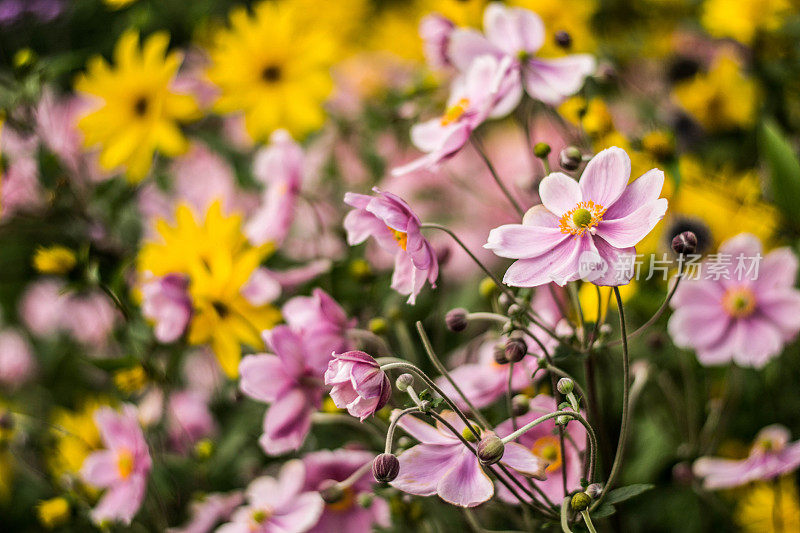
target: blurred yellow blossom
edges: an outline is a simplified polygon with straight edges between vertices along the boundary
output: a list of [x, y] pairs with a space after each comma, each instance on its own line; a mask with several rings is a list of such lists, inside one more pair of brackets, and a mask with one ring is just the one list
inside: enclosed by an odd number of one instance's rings
[[127, 6], [137, 1], [138, 0], [103, 0], [106, 4], [115, 9], [119, 9]]
[[297, 5], [263, 1], [254, 7], [252, 14], [242, 7], [234, 8], [230, 15], [230, 27], [217, 31], [210, 53], [212, 63], [207, 72], [209, 79], [219, 87], [220, 95], [215, 104], [216, 111], [223, 113], [243, 112], [247, 132], [255, 141], [266, 141], [275, 129], [286, 128], [297, 138], [322, 126], [325, 116], [323, 105], [332, 88], [330, 68], [337, 55], [337, 43], [324, 27], [308, 24], [303, 14], [303, 9]]
[[671, 133], [663, 130], [655, 130], [647, 133], [641, 138], [642, 148], [652, 157], [658, 160], [662, 160], [673, 154], [674, 150], [674, 138]]
[[701, 22], [710, 34], [716, 37], [728, 37], [733, 38], [745, 44], [751, 44], [756, 34], [760, 31], [771, 31], [779, 28], [782, 24], [785, 16], [790, 10], [791, 6], [789, 0], [706, 0], [703, 5]]
[[72, 477], [77, 475], [81, 468], [84, 460], [91, 452], [101, 447], [100, 435], [94, 422], [93, 415], [96, 410], [107, 403], [99, 399], [86, 399], [75, 411], [62, 408], [55, 410], [52, 416], [51, 433], [53, 440], [53, 448], [49, 456], [49, 466], [54, 478], [59, 480], [66, 476]]
[[[578, 292], [578, 296], [584, 321], [593, 323], [597, 321], [598, 317], [598, 293], [600, 297], [599, 304], [600, 317], [602, 321], [606, 321], [609, 309], [616, 309], [616, 301], [612, 296], [612, 287], [599, 287], [591, 283], [582, 283]], [[633, 280], [629, 283], [619, 287], [620, 295], [624, 303], [636, 293], [637, 287], [637, 282]]]
[[161, 240], [145, 242], [138, 259], [138, 269], [145, 276], [149, 274], [160, 276], [177, 273], [189, 277], [189, 294], [193, 304], [193, 312], [188, 339], [191, 344], [210, 344], [224, 372], [232, 378], [237, 376], [242, 343], [257, 349], [263, 348], [261, 332], [274, 326], [281, 318], [280, 312], [270, 305], [254, 306], [242, 295], [242, 289], [263, 260], [273, 251], [274, 246], [269, 244], [258, 247], [251, 246], [242, 232], [241, 217], [237, 215], [225, 216], [222, 212], [221, 203], [217, 201], [211, 205], [202, 220], [198, 222], [189, 207], [183, 203], [176, 209], [174, 226], [162, 219], [155, 225]]
[[37, 248], [33, 258], [33, 266], [39, 272], [45, 274], [65, 274], [74, 268], [76, 264], [76, 257], [73, 251], [66, 247], [55, 245], [57, 246], [43, 247]]
[[798, 502], [798, 492], [796, 484], [791, 475], [770, 482], [759, 482], [747, 488], [738, 499], [739, 500], [735, 516], [736, 521], [745, 533], [786, 533], [800, 531], [800, 506]]
[[704, 127], [711, 131], [718, 131], [749, 127], [754, 123], [758, 94], [756, 83], [743, 72], [737, 59], [733, 54], [726, 52], [718, 56], [708, 73], [700, 73], [693, 78], [676, 86], [673, 93], [682, 107]]
[[200, 118], [196, 100], [190, 95], [173, 92], [170, 88], [182, 60], [180, 52], [166, 54], [169, 41], [168, 33], [158, 32], [146, 39], [140, 49], [138, 32], [130, 30], [122, 35], [115, 48], [113, 68], [99, 55], [89, 60], [86, 73], [79, 76], [75, 84], [77, 90], [97, 98], [103, 103], [77, 123], [83, 132], [86, 146], [102, 145], [99, 160], [101, 166], [108, 171], [124, 166], [128, 178], [135, 183], [147, 176], [156, 150], [172, 158], [187, 151], [188, 144], [177, 123]]
[[115, 372], [113, 377], [115, 385], [121, 392], [130, 393], [139, 392], [144, 388], [148, 381], [147, 373], [141, 365], [138, 365], [131, 368], [119, 370]]
[[67, 523], [70, 517], [70, 505], [66, 498], [62, 497], [58, 497], [47, 500], [39, 502], [36, 508], [38, 520], [46, 529], [53, 529]]
[[[511, 5], [522, 7], [537, 13], [542, 19], [545, 26], [546, 36], [544, 44], [540, 52], [543, 56], [563, 55], [564, 53], [589, 52], [594, 51], [596, 46], [590, 25], [592, 17], [597, 8], [597, 2], [593, 0], [511, 0]], [[565, 31], [570, 35], [571, 45], [566, 51], [556, 44], [555, 34], [560, 31]]]

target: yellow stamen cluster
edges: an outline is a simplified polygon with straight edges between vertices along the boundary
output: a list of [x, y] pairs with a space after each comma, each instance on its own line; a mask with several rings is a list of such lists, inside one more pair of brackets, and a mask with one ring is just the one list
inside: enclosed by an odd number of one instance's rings
[[546, 470], [547, 474], [553, 472], [561, 468], [562, 462], [560, 443], [559, 439], [552, 435], [547, 435], [536, 440], [531, 448], [532, 453], [548, 463]]
[[349, 510], [353, 506], [355, 502], [355, 493], [352, 487], [347, 487], [342, 489], [343, 491], [341, 499], [333, 503], [327, 504], [327, 509], [331, 511], [337, 512], [341, 512]]
[[727, 290], [722, 301], [724, 308], [729, 315], [734, 318], [742, 318], [752, 314], [756, 306], [756, 298], [752, 291], [746, 287], [735, 287]]
[[446, 126], [460, 119], [466, 111], [470, 101], [466, 98], [461, 98], [453, 105], [448, 108], [442, 116], [440, 122], [442, 126]]
[[560, 229], [562, 233], [578, 236], [582, 235], [587, 229], [591, 234], [596, 230], [592, 229], [600, 223], [607, 209], [604, 207], [590, 200], [580, 202], [571, 210], [563, 214], [559, 220]]
[[130, 476], [133, 471], [134, 467], [134, 456], [130, 451], [126, 449], [121, 449], [117, 454], [117, 467], [121, 478], [126, 479]]
[[407, 251], [407, 243], [408, 237], [407, 233], [399, 231], [387, 226], [392, 233], [398, 245], [403, 251]]

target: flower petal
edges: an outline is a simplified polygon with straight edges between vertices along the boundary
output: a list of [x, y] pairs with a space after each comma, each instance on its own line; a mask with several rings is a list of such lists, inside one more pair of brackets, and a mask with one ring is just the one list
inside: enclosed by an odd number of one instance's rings
[[635, 246], [646, 236], [665, 215], [667, 208], [667, 200], [662, 198], [640, 207], [630, 214], [622, 218], [601, 221], [597, 227], [597, 235], [601, 237], [614, 247], [623, 248]]
[[658, 199], [662, 191], [665, 177], [664, 172], [658, 169], [652, 169], [647, 172], [632, 182], [628, 184], [624, 191], [620, 196], [607, 210], [604, 216], [604, 220], [608, 220], [622, 218], [632, 213], [641, 206], [649, 203]]
[[539, 188], [539, 195], [544, 206], [557, 217], [561, 217], [565, 213], [575, 207], [583, 198], [580, 185], [572, 178], [561, 172], [556, 172], [548, 175], [541, 182]]
[[[437, 488], [437, 492], [442, 499], [454, 505], [465, 507], [474, 507], [490, 499], [494, 493], [494, 486], [491, 480], [483, 470], [477, 458], [469, 451], [462, 447], [458, 458], [455, 463], [440, 479]], [[438, 470], [439, 476], [443, 470]]]
[[614, 204], [624, 192], [631, 174], [631, 161], [625, 150], [617, 147], [612, 147], [601, 151], [591, 159], [584, 170], [580, 180], [580, 186], [584, 200], [590, 200], [607, 208]]

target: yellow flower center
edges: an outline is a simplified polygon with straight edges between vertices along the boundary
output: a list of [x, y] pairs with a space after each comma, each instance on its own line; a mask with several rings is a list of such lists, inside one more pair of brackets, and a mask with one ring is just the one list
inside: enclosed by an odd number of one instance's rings
[[120, 477], [126, 479], [130, 476], [134, 468], [134, 456], [128, 449], [121, 449], [117, 455], [117, 466]]
[[341, 512], [345, 511], [349, 509], [354, 505], [355, 501], [355, 492], [351, 487], [343, 488], [343, 493], [341, 499], [340, 499], [334, 503], [327, 504], [327, 509], [336, 512]]
[[606, 208], [590, 200], [580, 202], [572, 209], [563, 214], [559, 220], [560, 229], [562, 233], [569, 234], [576, 236], [582, 235], [587, 229], [592, 235], [595, 231], [595, 226], [601, 222], [606, 211]]
[[729, 315], [735, 318], [742, 318], [750, 315], [755, 310], [756, 304], [755, 294], [748, 288], [742, 287], [728, 289], [723, 297], [723, 307]]
[[446, 126], [459, 120], [465, 112], [470, 100], [466, 98], [460, 98], [453, 106], [449, 107], [441, 118], [441, 125]]
[[254, 510], [251, 516], [252, 520], [257, 524], [262, 524], [268, 520], [273, 514], [273, 510], [269, 507], [265, 507], [265, 508]]
[[408, 238], [407, 233], [399, 231], [387, 226], [392, 233], [398, 245], [403, 251], [407, 251], [407, 240]]
[[547, 435], [536, 440], [531, 448], [532, 453], [548, 463], [546, 470], [547, 474], [553, 472], [561, 468], [562, 462], [560, 443], [559, 439], [552, 435]]

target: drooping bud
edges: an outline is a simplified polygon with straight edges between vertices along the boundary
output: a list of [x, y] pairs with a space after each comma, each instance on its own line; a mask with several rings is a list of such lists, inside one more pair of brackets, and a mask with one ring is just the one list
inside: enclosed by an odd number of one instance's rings
[[582, 511], [588, 508], [591, 503], [592, 499], [587, 493], [583, 492], [579, 492], [574, 494], [570, 502], [570, 506], [572, 510], [577, 512]]
[[445, 319], [446, 326], [451, 331], [456, 332], [460, 332], [465, 330], [468, 324], [467, 318], [468, 310], [461, 308], [456, 308], [447, 312]]
[[561, 394], [565, 395], [573, 392], [574, 388], [574, 383], [571, 379], [567, 378], [561, 378], [557, 384], [557, 389]]
[[509, 362], [506, 356], [505, 350], [503, 346], [497, 345], [494, 348], [494, 360], [497, 364], [502, 365], [506, 364]]
[[542, 142], [538, 142], [534, 147], [534, 155], [538, 158], [543, 159], [547, 157], [551, 152], [551, 148], [549, 144]]
[[522, 360], [527, 353], [527, 345], [521, 337], [512, 337], [507, 340], [505, 346], [505, 355], [509, 362], [518, 362]]
[[678, 255], [692, 254], [697, 250], [697, 237], [692, 231], [685, 231], [673, 237], [672, 244], [672, 248]]
[[569, 171], [576, 170], [582, 161], [582, 155], [579, 149], [574, 146], [568, 146], [560, 152], [559, 158], [559, 162], [562, 168]]
[[342, 500], [344, 496], [344, 491], [336, 480], [330, 479], [323, 481], [320, 485], [319, 492], [321, 497], [326, 504], [334, 504]]
[[554, 40], [558, 46], [564, 49], [570, 49], [572, 45], [572, 39], [570, 34], [567, 31], [561, 30], [554, 33]]
[[392, 481], [398, 476], [400, 467], [399, 461], [395, 455], [390, 453], [384, 453], [379, 455], [373, 460], [372, 467], [372, 471], [375, 481], [387, 483]]
[[406, 392], [408, 388], [414, 384], [414, 379], [412, 375], [407, 373], [404, 373], [399, 376], [396, 381], [396, 385], [397, 389], [401, 392]]
[[477, 455], [481, 463], [485, 465], [491, 465], [496, 463], [501, 460], [504, 454], [504, 445], [501, 439], [496, 434], [489, 432], [481, 440], [477, 446]]

